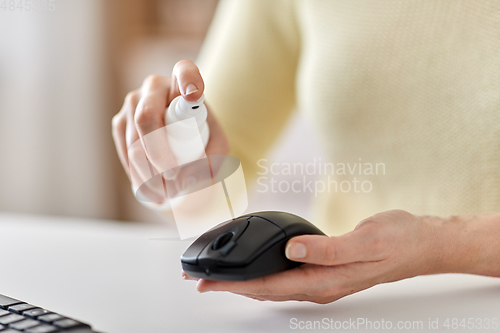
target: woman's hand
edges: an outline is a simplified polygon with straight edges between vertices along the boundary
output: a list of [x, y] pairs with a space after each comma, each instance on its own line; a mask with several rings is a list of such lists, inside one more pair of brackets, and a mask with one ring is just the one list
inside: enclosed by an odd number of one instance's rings
[[[141, 156], [145, 155], [154, 170], [155, 174], [167, 170], [161, 175], [165, 181], [174, 182], [169, 188], [176, 188], [180, 191], [184, 185], [182, 177], [178, 177], [171, 169], [177, 165], [174, 156], [169, 147], [166, 136], [155, 136], [154, 149], [144, 149], [148, 139], [147, 134], [166, 126], [164, 121], [166, 109], [172, 100], [179, 95], [189, 101], [195, 101], [200, 98], [204, 90], [204, 83], [198, 68], [192, 61], [184, 60], [177, 63], [173, 70], [172, 78], [151, 75], [144, 80], [142, 87], [129, 93], [125, 99], [123, 106], [119, 113], [114, 116], [112, 123], [112, 133], [120, 160], [129, 178], [134, 175], [144, 182], [151, 178], [151, 171], [134, 163], [133, 155]], [[206, 155], [226, 155], [229, 150], [228, 140], [207, 106], [208, 112], [207, 122], [210, 129], [210, 137], [206, 150]], [[164, 198], [164, 189], [162, 184], [147, 182], [147, 187], [141, 190], [146, 197], [155, 202], [160, 198]], [[133, 145], [137, 140], [141, 140], [141, 145], [137, 144]]]
[[[197, 284], [198, 292], [215, 291], [227, 291], [259, 300], [283, 301], [290, 300], [309, 301], [317, 303], [329, 303], [345, 296], [371, 287], [377, 284], [399, 280], [419, 275], [455, 271], [454, 260], [449, 260], [448, 255], [453, 256], [451, 249], [446, 249], [449, 240], [442, 234], [443, 222], [434, 217], [419, 217], [404, 211], [394, 210], [375, 215], [363, 221], [351, 232], [339, 237], [331, 237], [315, 235], [305, 235], [292, 238], [287, 244], [286, 255], [289, 259], [306, 263], [300, 267], [265, 277], [243, 282], [212, 281], [200, 279]], [[455, 237], [456, 233], [450, 232], [449, 237]], [[192, 279], [184, 273], [184, 279]]]

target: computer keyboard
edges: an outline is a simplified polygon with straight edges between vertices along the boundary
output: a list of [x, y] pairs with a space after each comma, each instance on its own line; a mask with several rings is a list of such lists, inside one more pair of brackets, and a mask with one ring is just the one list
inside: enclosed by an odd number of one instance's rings
[[51, 333], [55, 332], [88, 333], [95, 333], [89, 325], [56, 313], [43, 308], [26, 303], [0, 294], [0, 333], [17, 333], [21, 332], [30, 333]]

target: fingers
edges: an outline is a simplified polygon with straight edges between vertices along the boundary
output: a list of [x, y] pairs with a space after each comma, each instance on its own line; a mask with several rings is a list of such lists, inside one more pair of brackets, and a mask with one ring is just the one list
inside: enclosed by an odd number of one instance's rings
[[130, 177], [128, 167], [127, 146], [125, 136], [126, 138], [126, 126], [127, 122], [125, 113], [120, 111], [118, 114], [113, 117], [112, 122], [112, 132], [113, 138], [115, 145], [120, 161], [128, 176]]
[[305, 288], [316, 288], [315, 286], [311, 286], [310, 273], [301, 266], [301, 267], [275, 274], [247, 281], [220, 281], [200, 279], [197, 284], [197, 290], [202, 293], [209, 291], [228, 291], [241, 294], [285, 296], [298, 293], [296, 291], [301, 291]]
[[172, 99], [181, 94], [186, 100], [191, 101], [195, 101], [199, 99], [202, 95], [204, 90], [204, 83], [198, 68], [195, 63], [189, 60], [182, 60], [177, 63], [174, 67], [172, 75], [173, 80], [170, 93]]
[[135, 112], [134, 119], [135, 126], [139, 135], [147, 157], [156, 170], [163, 172], [172, 169], [177, 166], [175, 157], [169, 146], [165, 126], [165, 115], [170, 85], [170, 79], [154, 75], [148, 77], [144, 82], [141, 88], [141, 99], [138, 104]]
[[134, 121], [135, 111], [140, 100], [141, 93], [137, 90], [128, 94], [123, 105], [122, 109], [126, 116], [127, 122], [126, 127], [125, 140], [127, 148], [126, 153], [128, 163], [125, 167], [132, 182], [135, 187], [138, 187], [152, 177], [150, 168], [146, 161], [144, 152], [139, 141], [139, 136]]
[[129, 161], [127, 147], [134, 141], [138, 139], [138, 136], [134, 126], [129, 124], [136, 107], [140, 96], [138, 91], [131, 91], [126, 97], [122, 108], [117, 115], [114, 116], [112, 122], [112, 134], [119, 157], [123, 167], [130, 179]]
[[284, 296], [264, 295], [256, 295], [241, 293], [234, 293], [249, 298], [260, 301], [267, 301], [280, 302], [293, 300], [300, 301], [312, 301], [313, 298], [309, 296], [302, 294], [297, 294]]
[[163, 126], [164, 126], [164, 116], [167, 105], [167, 99], [169, 92], [170, 84], [170, 80], [167, 78], [155, 75], [149, 75], [144, 81], [140, 90], [141, 94], [141, 98], [137, 106], [134, 117], [135, 124], [140, 135], [143, 136]]
[[[154, 172], [147, 161], [134, 120], [136, 110], [141, 98], [140, 90], [136, 90], [129, 93], [126, 97], [122, 109], [116, 117], [116, 127], [114, 130], [115, 143], [120, 146], [119, 155], [123, 165], [133, 185], [136, 189], [153, 176]], [[147, 198], [154, 202], [159, 202], [164, 195], [163, 186], [156, 181], [146, 183], [146, 188], [141, 188], [141, 198]]]
[[[177, 63], [173, 70], [173, 79], [153, 75], [149, 76], [144, 82], [141, 88], [128, 94], [121, 111], [113, 118], [112, 131], [117, 151], [121, 162], [129, 177], [137, 180], [136, 189], [145, 181], [148, 188], [159, 195], [164, 191], [163, 183], [160, 178], [149, 181], [154, 176], [161, 172], [166, 180], [171, 181], [175, 180], [176, 173], [173, 169], [178, 165], [168, 143], [165, 120], [165, 114], [168, 103], [181, 93], [185, 99], [192, 101], [199, 99], [204, 92], [204, 83], [198, 68], [192, 61], [184, 60]], [[143, 149], [138, 149], [134, 143], [138, 143]]]
[[380, 249], [380, 239], [377, 232], [374, 228], [359, 228], [349, 233], [339, 237], [331, 237], [316, 235], [305, 235], [295, 237], [288, 241], [285, 252], [287, 257], [291, 260], [307, 263], [331, 266], [363, 261], [375, 261], [384, 259], [384, 253]]
[[188, 275], [183, 271], [182, 270], [181, 275], [184, 280], [188, 280], [197, 281], [200, 279], [198, 278], [192, 277]]
[[136, 129], [134, 121], [134, 114], [140, 99], [140, 92], [137, 90], [130, 93], [126, 96], [124, 104], [122, 108], [125, 112], [127, 121], [126, 128], [126, 138], [125, 136], [127, 148], [131, 146], [135, 142], [140, 139]]
[[209, 141], [206, 148], [206, 155], [226, 155], [230, 152], [229, 142], [221, 126], [210, 110], [210, 108], [206, 102], [208, 112], [207, 117], [207, 123], [210, 129], [210, 136]]
[[[378, 277], [383, 275], [379, 262], [359, 262], [351, 264], [330, 267], [326, 266], [306, 264], [294, 269], [249, 281], [216, 281], [201, 279], [197, 279], [197, 290], [201, 293], [212, 291], [225, 291], [258, 300], [285, 301], [289, 300], [308, 301], [323, 304], [332, 302], [352, 293], [369, 288], [379, 282]], [[185, 277], [185, 279], [194, 279]]]
[[[303, 294], [298, 294], [282, 296], [270, 295], [257, 295], [246, 293], [234, 293], [249, 298], [256, 300], [263, 301], [273, 301], [278, 302], [291, 300], [306, 301], [314, 301], [313, 297]], [[182, 278], [185, 280], [194, 281], [198, 281], [201, 279], [197, 278], [191, 277], [182, 270]]]
[[260, 301], [270, 301], [277, 302], [292, 301], [290, 300], [297, 301], [305, 301], [312, 302], [320, 304], [326, 304], [335, 301], [343, 296], [331, 297], [324, 297], [312, 296], [304, 294], [296, 294], [283, 296], [267, 295], [256, 295], [240, 293], [234, 293], [249, 298]]

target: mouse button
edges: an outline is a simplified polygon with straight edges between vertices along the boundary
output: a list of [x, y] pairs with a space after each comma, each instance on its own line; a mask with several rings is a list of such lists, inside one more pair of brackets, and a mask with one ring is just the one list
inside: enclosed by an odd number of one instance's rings
[[231, 240], [222, 247], [219, 249], [219, 253], [224, 257], [228, 255], [230, 252], [237, 244], [235, 241]]
[[227, 254], [218, 258], [218, 264], [222, 266], [243, 266], [247, 265], [278, 241], [285, 239], [285, 233], [280, 228], [266, 220], [258, 217], [252, 217], [248, 226], [244, 232], [231, 248]]
[[300, 235], [307, 234], [325, 235], [323, 232], [314, 225], [313, 224], [308, 222], [306, 222], [308, 223], [299, 222], [288, 225], [284, 230], [287, 236], [288, 237], [292, 237]]
[[228, 243], [234, 235], [234, 232], [226, 232], [224, 233], [219, 235], [212, 244], [212, 249], [214, 250], [218, 250], [220, 249]]
[[235, 242], [240, 236], [246, 229], [249, 223], [248, 218], [239, 218], [229, 225], [225, 225], [223, 229], [222, 229], [209, 240], [207, 244], [199, 253], [198, 258], [198, 262], [202, 261], [205, 262], [210, 262], [220, 257], [221, 253], [220, 250], [227, 251], [231, 251], [223, 248], [230, 242]]
[[197, 238], [186, 250], [181, 257], [181, 261], [186, 263], [193, 264], [197, 264], [197, 258], [203, 250], [212, 240], [215, 237], [221, 232], [221, 228], [225, 228], [222, 226], [218, 228], [214, 228], [202, 235]]
[[181, 258], [181, 262], [196, 265], [197, 263], [197, 259], [200, 252], [205, 248], [208, 243], [208, 240], [198, 238], [197, 240], [190, 245], [182, 255]]
[[[237, 228], [244, 228], [248, 223], [247, 219], [243, 218], [237, 218], [239, 219], [225, 221], [215, 226], [197, 238], [186, 250], [181, 257], [181, 262], [197, 265], [197, 259], [200, 254], [207, 246], [211, 242], [220, 234], [224, 233], [228, 229], [234, 228], [240, 230]], [[243, 227], [237, 227], [241, 224], [243, 224]]]
[[239, 238], [241, 234], [245, 231], [249, 224], [249, 219], [247, 218], [243, 218], [245, 219], [239, 219], [237, 223], [233, 223], [226, 231], [228, 232], [232, 232], [234, 235], [235, 236], [231, 239], [235, 240]]
[[283, 229], [287, 237], [292, 237], [297, 235], [306, 234], [317, 234], [324, 235], [324, 233], [314, 225], [308, 221], [301, 217], [290, 213], [282, 212], [269, 211], [267, 212], [263, 212], [257, 213], [258, 216], [267, 220], [275, 224]]
[[276, 225], [284, 230], [293, 224], [304, 222], [309, 223], [301, 217], [288, 213], [284, 212], [272, 211], [265, 211], [254, 214], [257, 216], [267, 220]]

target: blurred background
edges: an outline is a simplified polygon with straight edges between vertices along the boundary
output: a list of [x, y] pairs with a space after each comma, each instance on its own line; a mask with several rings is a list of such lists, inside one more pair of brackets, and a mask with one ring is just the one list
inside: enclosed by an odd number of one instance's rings
[[[132, 221], [160, 222], [160, 218], [137, 202], [132, 194], [129, 182], [118, 160], [111, 135], [111, 119], [119, 110], [127, 92], [139, 87], [146, 76], [152, 74], [170, 76], [173, 65], [181, 59], [195, 60], [217, 6], [217, 0], [52, 0], [55, 11], [0, 8], [0, 133], [0, 211]], [[268, 155], [269, 162], [309, 162], [321, 156], [320, 146], [312, 132], [297, 113]], [[266, 209], [291, 211], [308, 218], [311, 195], [307, 193], [257, 193], [253, 184], [246, 184], [250, 192], [249, 211]]]

